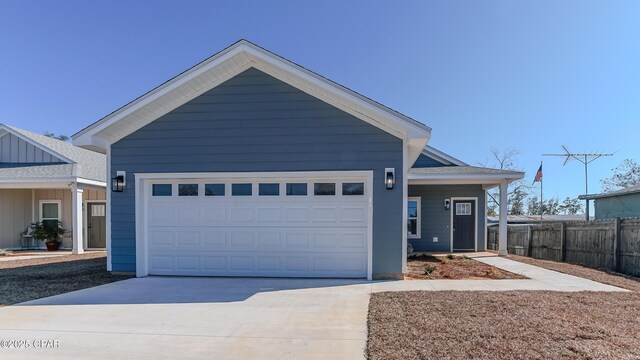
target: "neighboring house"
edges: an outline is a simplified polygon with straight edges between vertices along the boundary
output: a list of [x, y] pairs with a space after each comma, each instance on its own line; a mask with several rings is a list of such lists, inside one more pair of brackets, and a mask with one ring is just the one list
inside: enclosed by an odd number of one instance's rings
[[619, 190], [606, 193], [589, 195], [582, 195], [578, 197], [581, 199], [594, 200], [595, 218], [596, 220], [620, 218], [640, 217], [640, 184], [635, 185]]
[[[62, 248], [72, 248], [74, 253], [79, 253], [88, 248], [105, 248], [106, 244], [105, 198], [106, 176], [106, 158], [103, 154], [77, 147], [69, 143], [0, 123], [0, 248], [20, 249], [29, 244], [21, 243], [20, 233], [24, 232], [31, 223], [44, 220], [59, 220], [67, 231], [63, 236]], [[36, 245], [43, 246], [42, 242]]]
[[[505, 197], [508, 182], [522, 177], [523, 173], [473, 167], [426, 145], [432, 135], [430, 128], [253, 44], [242, 40], [163, 84], [72, 136], [74, 144], [106, 153], [110, 177], [121, 186], [108, 193], [107, 228], [108, 270], [136, 272], [137, 276], [160, 275], [399, 278], [406, 269], [407, 240], [416, 248], [435, 251], [485, 250], [485, 195], [488, 188], [500, 186]], [[506, 254], [506, 235], [501, 250]]]
[[[580, 214], [578, 215], [542, 215], [542, 223], [557, 222], [568, 222], [585, 221], [585, 215]], [[508, 224], [540, 224], [541, 220], [540, 215], [508, 215], [507, 220]], [[499, 221], [499, 216], [487, 216], [489, 226], [498, 225]]]

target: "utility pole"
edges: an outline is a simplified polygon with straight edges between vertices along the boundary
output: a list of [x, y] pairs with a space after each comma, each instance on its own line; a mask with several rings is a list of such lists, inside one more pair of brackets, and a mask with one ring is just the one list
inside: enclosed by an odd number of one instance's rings
[[[585, 182], [585, 196], [588, 195], [588, 165], [592, 162], [601, 157], [612, 156], [612, 153], [572, 153], [568, 150], [566, 146], [562, 145], [562, 147], [565, 152], [564, 154], [542, 154], [542, 156], [560, 156], [565, 157], [565, 162], [564, 160], [563, 167], [572, 158], [577, 160], [584, 164]], [[586, 203], [585, 212], [586, 221], [590, 221], [590, 216], [589, 199], [585, 199]]]

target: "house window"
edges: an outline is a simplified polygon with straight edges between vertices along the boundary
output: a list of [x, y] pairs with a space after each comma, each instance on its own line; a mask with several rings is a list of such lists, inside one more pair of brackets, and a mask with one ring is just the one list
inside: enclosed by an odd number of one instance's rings
[[179, 184], [178, 187], [178, 196], [198, 196], [198, 184]]
[[48, 227], [51, 226], [55, 227], [60, 220], [61, 210], [61, 200], [44, 200], [40, 202], [40, 220], [43, 224], [43, 225]]
[[420, 238], [421, 222], [421, 197], [411, 197], [408, 199], [407, 224], [407, 233], [409, 238]]
[[335, 183], [314, 183], [314, 195], [335, 195]]
[[286, 186], [286, 195], [289, 196], [306, 196], [307, 194], [307, 184], [305, 183], [287, 183]]
[[456, 203], [456, 215], [461, 215], [466, 216], [471, 215], [471, 203]]

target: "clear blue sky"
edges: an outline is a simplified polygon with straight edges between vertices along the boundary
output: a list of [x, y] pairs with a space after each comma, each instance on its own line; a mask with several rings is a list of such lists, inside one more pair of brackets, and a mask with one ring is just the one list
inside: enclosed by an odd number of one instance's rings
[[[474, 165], [487, 159], [490, 146], [517, 148], [521, 153], [518, 162], [531, 180], [542, 158], [539, 154], [559, 151], [562, 143], [575, 152], [596, 151], [616, 152], [615, 157], [596, 161], [590, 169], [590, 189], [600, 191], [600, 179], [625, 158], [640, 159], [640, 1], [555, 1], [343, 1], [3, 1], [0, 5], [0, 121], [38, 132], [73, 133], [242, 37], [247, 39], [433, 127], [432, 145]], [[584, 191], [583, 170], [576, 161], [562, 168], [561, 159], [544, 158], [545, 193], [550, 196], [576, 196]]]

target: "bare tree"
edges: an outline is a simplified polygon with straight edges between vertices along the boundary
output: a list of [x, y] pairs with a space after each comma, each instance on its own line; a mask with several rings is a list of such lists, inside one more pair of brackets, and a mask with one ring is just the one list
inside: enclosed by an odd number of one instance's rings
[[[491, 156], [483, 162], [480, 163], [481, 166], [495, 168], [503, 170], [523, 171], [515, 164], [520, 153], [517, 149], [511, 148], [501, 149], [497, 147], [490, 147]], [[524, 204], [524, 200], [531, 191], [530, 185], [528, 187], [522, 178], [509, 184], [508, 191], [508, 208], [509, 214], [516, 215], [521, 215], [525, 213]], [[487, 192], [487, 209], [488, 215], [496, 215], [499, 204], [499, 191], [495, 189]]]
[[69, 136], [64, 135], [60, 134], [61, 135], [55, 135], [54, 133], [47, 131], [45, 131], [45, 132], [43, 135], [48, 137], [63, 141], [67, 142], [70, 139]]
[[604, 191], [608, 192], [635, 185], [640, 183], [640, 164], [632, 159], [625, 159], [622, 163], [612, 170], [613, 174], [611, 177], [601, 180]]

